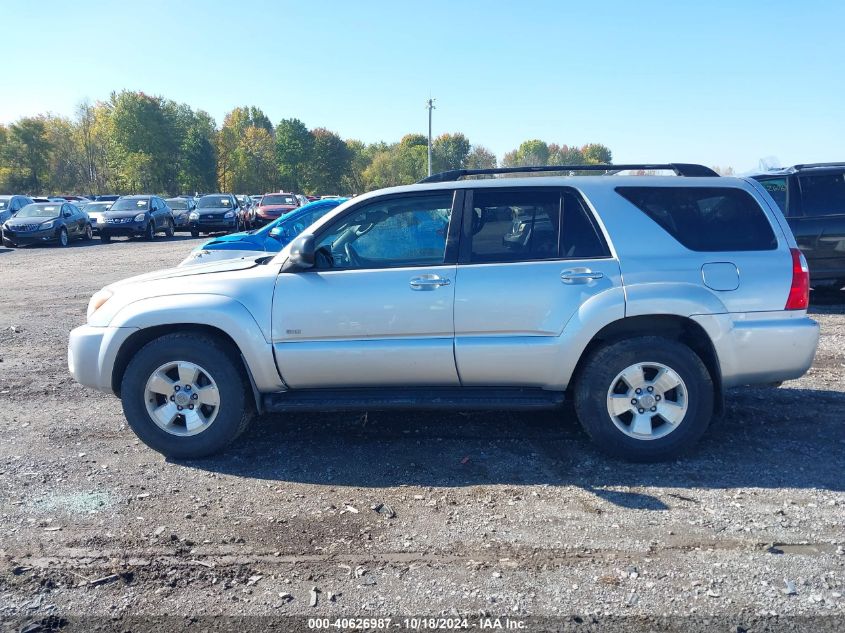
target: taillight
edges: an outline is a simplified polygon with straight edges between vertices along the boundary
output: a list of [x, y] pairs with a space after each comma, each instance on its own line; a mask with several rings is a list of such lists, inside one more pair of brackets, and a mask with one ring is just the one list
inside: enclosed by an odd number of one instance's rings
[[785, 310], [803, 310], [808, 308], [809, 304], [809, 271], [807, 262], [800, 250], [796, 248], [790, 249], [792, 260], [792, 279], [791, 286], [785, 308]]

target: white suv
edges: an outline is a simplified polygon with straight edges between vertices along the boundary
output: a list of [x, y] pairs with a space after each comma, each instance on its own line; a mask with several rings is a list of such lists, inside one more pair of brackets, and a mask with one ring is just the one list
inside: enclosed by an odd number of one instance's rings
[[[780, 210], [762, 186], [752, 179], [722, 178], [701, 165], [566, 166], [565, 170], [673, 169], [678, 176], [596, 176], [509, 178], [490, 177], [513, 170], [463, 170], [436, 175], [419, 184], [376, 191], [341, 204], [276, 255], [156, 272], [107, 286], [90, 300], [87, 324], [70, 333], [69, 369], [78, 382], [120, 396], [128, 423], [149, 447], [175, 458], [194, 458], [216, 453], [238, 436], [255, 412], [402, 408], [525, 410], [555, 408], [570, 399], [585, 429], [608, 453], [635, 460], [669, 459], [695, 443], [721, 408], [724, 388], [799, 378], [810, 367], [818, 340], [818, 325], [807, 316], [808, 270]], [[461, 180], [476, 174], [487, 179]]]

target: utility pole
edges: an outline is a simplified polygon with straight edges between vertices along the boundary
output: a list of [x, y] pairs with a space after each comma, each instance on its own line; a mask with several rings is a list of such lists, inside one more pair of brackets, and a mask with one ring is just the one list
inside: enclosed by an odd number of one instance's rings
[[426, 102], [426, 106], [428, 110], [428, 176], [432, 176], [432, 110], [435, 109], [434, 102], [436, 99], [430, 97]]

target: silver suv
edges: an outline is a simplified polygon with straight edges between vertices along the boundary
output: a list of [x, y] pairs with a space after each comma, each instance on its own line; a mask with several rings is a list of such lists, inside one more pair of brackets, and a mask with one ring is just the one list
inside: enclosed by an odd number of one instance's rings
[[244, 430], [254, 413], [404, 408], [518, 410], [554, 409], [571, 399], [581, 424], [602, 449], [622, 458], [647, 461], [674, 457], [697, 441], [722, 407], [724, 389], [738, 385], [773, 383], [802, 376], [812, 363], [819, 336], [818, 325], [808, 317], [808, 268], [778, 207], [760, 183], [751, 179], [719, 177], [705, 166], [665, 165], [557, 167], [558, 171], [673, 169], [677, 176], [592, 176], [500, 178], [507, 169], [447, 171], [414, 185], [376, 191], [341, 204], [276, 255], [161, 271], [107, 286], [90, 300], [87, 324], [71, 331], [68, 368], [78, 382], [120, 396], [128, 423], [149, 447], [174, 458], [197, 458], [220, 451]]

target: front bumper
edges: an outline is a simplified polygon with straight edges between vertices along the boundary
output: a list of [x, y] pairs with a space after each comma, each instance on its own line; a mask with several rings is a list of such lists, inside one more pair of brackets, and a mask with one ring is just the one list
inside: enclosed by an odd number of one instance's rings
[[128, 223], [118, 223], [120, 224], [106, 222], [98, 223], [97, 228], [101, 235], [116, 236], [139, 236], [144, 235], [147, 227], [146, 221], [137, 222], [133, 221]]
[[2, 229], [2, 237], [10, 241], [14, 244], [20, 246], [42, 243], [47, 243], [58, 240], [56, 230], [51, 228], [51, 229], [32, 231], [13, 231]]
[[112, 384], [112, 376], [117, 353], [123, 343], [138, 329], [133, 328], [96, 327], [84, 325], [70, 331], [68, 347], [68, 368], [71, 375], [80, 384], [108, 393], [113, 393]]
[[812, 364], [819, 341], [819, 325], [804, 313], [777, 312], [707, 315], [692, 316], [708, 333], [713, 343], [721, 368], [722, 380], [724, 387], [775, 383], [800, 377], [808, 371]]
[[207, 219], [201, 219], [191, 221], [190, 226], [191, 230], [208, 231], [216, 231], [233, 229], [237, 227], [237, 218], [205, 220]]

